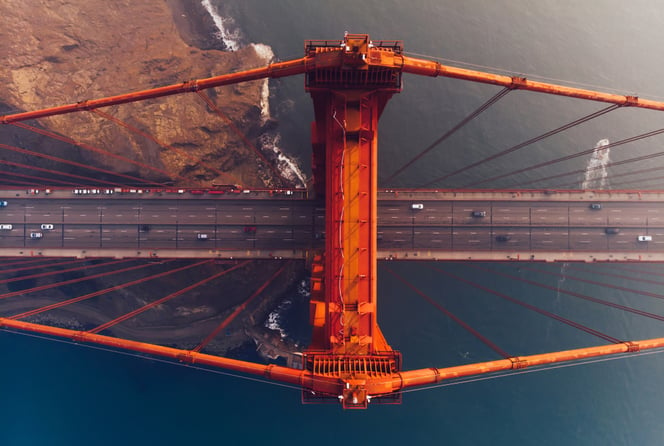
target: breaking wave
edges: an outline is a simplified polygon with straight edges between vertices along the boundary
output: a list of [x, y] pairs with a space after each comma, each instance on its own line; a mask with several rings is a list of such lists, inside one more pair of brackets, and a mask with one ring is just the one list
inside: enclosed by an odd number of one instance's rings
[[[217, 8], [213, 5], [211, 0], [202, 0], [202, 4], [212, 18], [218, 30], [217, 36], [229, 51], [236, 51], [246, 46], [251, 46], [258, 56], [266, 65], [274, 61], [275, 57], [272, 48], [268, 45], [261, 43], [251, 43], [247, 45], [243, 44], [245, 40], [240, 30], [231, 17], [225, 17], [220, 14]], [[306, 176], [302, 171], [296, 158], [289, 156], [279, 147], [280, 133], [269, 132], [260, 136], [260, 148], [268, 158], [274, 160], [281, 175], [297, 186], [305, 187], [307, 181]], [[261, 120], [262, 124], [266, 124], [271, 119], [269, 79], [264, 79], [261, 88], [259, 103]]]
[[[294, 300], [292, 299], [285, 299], [279, 304], [277, 308], [270, 313], [265, 321], [264, 326], [268, 328], [279, 332], [282, 339], [289, 337], [289, 335], [283, 327], [284, 321], [288, 312], [294, 304]], [[308, 281], [303, 280], [298, 284], [297, 291], [297, 295], [295, 299], [299, 300], [303, 299], [308, 302], [310, 295], [310, 293]]]
[[228, 51], [236, 51], [242, 47], [241, 43], [242, 37], [232, 18], [221, 16], [211, 2], [211, 0], [202, 0], [201, 4], [205, 8], [212, 18], [218, 30], [216, 36], [216, 37], [221, 40]]
[[607, 166], [610, 161], [610, 143], [608, 139], [601, 139], [596, 144], [590, 159], [586, 167], [584, 175], [584, 181], [582, 182], [581, 189], [585, 190], [592, 189], [606, 189], [608, 186], [608, 173]]
[[298, 187], [306, 187], [307, 180], [306, 175], [302, 172], [296, 159], [285, 154], [279, 146], [281, 137], [280, 133], [265, 133], [259, 138], [260, 148], [263, 152], [267, 152], [270, 159], [276, 163], [277, 168], [283, 177]]

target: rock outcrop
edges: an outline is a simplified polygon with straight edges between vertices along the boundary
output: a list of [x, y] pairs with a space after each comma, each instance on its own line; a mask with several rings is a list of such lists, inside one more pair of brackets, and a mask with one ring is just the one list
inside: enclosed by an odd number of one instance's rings
[[[214, 24], [198, 2], [159, 1], [141, 2], [126, 0], [108, 1], [90, 0], [73, 2], [65, 0], [7, 0], [0, 3], [0, 13], [4, 18], [0, 33], [0, 52], [3, 56], [3, 67], [0, 71], [2, 114], [59, 105], [166, 85], [265, 65], [266, 61], [250, 45], [236, 52], [222, 52], [223, 44], [214, 37]], [[42, 119], [37, 125], [73, 139], [156, 168], [161, 172], [71, 146], [63, 148], [61, 143], [45, 137], [31, 136], [11, 125], [1, 129], [3, 142], [35, 151], [48, 153], [50, 148], [68, 159], [159, 182], [171, 181], [180, 186], [209, 186], [213, 183], [239, 183], [250, 186], [261, 186], [270, 181], [251, 150], [217, 114], [211, 112], [203, 100], [194, 92], [136, 103], [107, 107], [103, 111], [154, 137], [160, 144], [91, 112], [82, 112]], [[216, 104], [251, 141], [261, 134], [264, 125], [260, 118], [261, 80], [207, 91]]]

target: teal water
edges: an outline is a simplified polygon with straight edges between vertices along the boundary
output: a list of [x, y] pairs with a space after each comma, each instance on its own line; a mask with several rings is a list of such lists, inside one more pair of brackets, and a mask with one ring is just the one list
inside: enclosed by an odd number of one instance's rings
[[[664, 355], [655, 354], [479, 381], [405, 394], [399, 406], [372, 406], [366, 411], [343, 412], [338, 406], [300, 405], [300, 391], [155, 361], [0, 332], [0, 351], [4, 353], [0, 370], [0, 445], [218, 444], [223, 445], [315, 443], [320, 444], [426, 444], [647, 445], [664, 444], [662, 372]], [[379, 1], [227, 0], [222, 8], [236, 20], [247, 41], [269, 43], [281, 60], [300, 56], [305, 38], [340, 38], [345, 30], [370, 33], [376, 39], [403, 39], [407, 51], [606, 87], [651, 98], [664, 97], [660, 54], [664, 8], [647, 1], [513, 1], [449, 0]], [[405, 368], [444, 366], [497, 358], [496, 354], [395, 280], [386, 267], [407, 278], [509, 352], [523, 354], [598, 344], [602, 341], [451, 280], [419, 263], [384, 263], [379, 274], [380, 324], [390, 343], [404, 353]], [[515, 91], [479, 120], [389, 186], [414, 186], [576, 118], [602, 106]], [[495, 88], [442, 79], [423, 79], [406, 76], [404, 91], [391, 101], [382, 120], [380, 174], [384, 178], [496, 92]], [[434, 265], [620, 338], [636, 339], [663, 335], [663, 323], [585, 302], [491, 274], [479, 274], [468, 265], [447, 263]], [[449, 187], [510, 168], [516, 163], [532, 163], [592, 147], [601, 138], [619, 139], [662, 126], [660, 114], [624, 110], [552, 139], [521, 154], [450, 180]], [[285, 148], [308, 165], [311, 105], [300, 77], [271, 83]], [[664, 315], [660, 300], [522, 270], [515, 264], [497, 264], [490, 268]], [[537, 265], [538, 269], [577, 275], [664, 294], [664, 287], [610, 278], [559, 265]], [[653, 140], [611, 152], [615, 160], [650, 152], [660, 141]], [[582, 168], [587, 160], [579, 159], [559, 169]], [[660, 265], [643, 265], [643, 272], [663, 271]], [[524, 176], [553, 175], [558, 167], [542, 173], [532, 172]], [[591, 265], [600, 272], [611, 271], [610, 266]]]

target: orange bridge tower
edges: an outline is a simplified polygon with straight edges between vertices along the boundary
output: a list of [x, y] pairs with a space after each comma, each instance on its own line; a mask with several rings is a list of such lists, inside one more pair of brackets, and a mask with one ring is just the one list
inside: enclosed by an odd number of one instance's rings
[[[377, 230], [377, 144], [378, 120], [387, 102], [393, 94], [401, 90], [401, 71], [394, 58], [403, 51], [400, 41], [371, 41], [368, 35], [346, 34], [343, 41], [315, 40], [305, 42], [305, 55], [313, 60], [315, 67], [306, 73], [306, 89], [314, 99], [315, 121], [312, 126], [313, 168], [317, 196], [324, 196], [326, 204], [325, 254], [317, 257], [312, 278], [312, 310], [313, 341], [305, 356], [305, 368], [314, 374], [311, 387], [304, 390], [305, 399], [333, 397], [340, 399], [345, 408], [365, 407], [372, 396], [389, 393], [392, 388], [383, 388], [385, 379], [400, 369], [400, 355], [389, 346], [377, 325], [376, 256]], [[339, 381], [330, 389], [331, 377]]]

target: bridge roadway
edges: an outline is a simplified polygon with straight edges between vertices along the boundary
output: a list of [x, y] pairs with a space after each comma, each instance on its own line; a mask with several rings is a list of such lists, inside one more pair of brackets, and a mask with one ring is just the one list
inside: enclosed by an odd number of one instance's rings
[[[77, 195], [68, 190], [52, 190], [49, 195], [22, 190], [0, 191], [0, 197], [9, 203], [0, 210], [0, 225], [11, 225], [11, 229], [0, 229], [0, 256], [32, 255], [92, 257], [97, 256], [130, 257], [205, 257], [304, 258], [310, 250], [323, 247], [325, 211], [318, 203], [304, 199], [304, 192], [270, 193], [257, 191], [218, 195], [197, 191], [172, 194], [155, 191], [132, 193]], [[436, 260], [511, 260], [584, 261], [627, 260], [664, 261], [664, 193], [629, 192], [503, 191], [420, 191], [388, 190], [379, 193], [378, 230], [378, 256], [385, 259]], [[652, 241], [637, 242], [638, 235], [651, 235]], [[618, 234], [606, 234], [606, 228], [619, 228]], [[485, 217], [472, 217], [475, 211], [485, 211]], [[591, 203], [601, 203], [601, 210], [590, 209]], [[43, 238], [31, 238], [30, 233], [42, 233]], [[413, 209], [413, 204], [422, 204], [423, 209]], [[53, 225], [53, 229], [42, 229], [42, 225]]]

